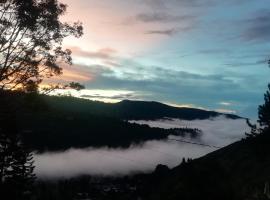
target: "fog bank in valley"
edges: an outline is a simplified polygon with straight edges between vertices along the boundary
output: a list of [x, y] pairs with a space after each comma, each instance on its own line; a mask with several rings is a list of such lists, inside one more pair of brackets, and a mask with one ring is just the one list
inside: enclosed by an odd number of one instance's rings
[[[155, 169], [157, 164], [165, 164], [171, 167], [173, 167], [181, 163], [182, 158], [196, 158], [204, 155], [216, 149], [213, 148], [189, 144], [171, 140], [164, 140], [160, 141], [149, 141], [139, 145], [134, 145], [127, 149], [100, 148], [72, 149], [62, 152], [49, 152], [35, 155], [35, 163], [36, 167], [35, 172], [40, 178], [59, 178], [63, 177], [68, 178], [80, 175], [106, 175], [113, 176], [124, 175], [141, 172], [149, 172]], [[196, 139], [186, 138], [184, 140], [202, 143], [221, 147], [227, 145], [244, 137], [244, 133], [250, 131], [244, 119], [233, 120], [222, 117], [205, 120], [196, 120], [190, 121], [174, 119], [168, 120], [146, 121], [131, 121], [140, 124], [147, 124], [153, 127], [169, 128], [186, 127], [198, 128], [203, 131], [202, 136]], [[183, 139], [175, 136], [170, 136], [169, 138]]]

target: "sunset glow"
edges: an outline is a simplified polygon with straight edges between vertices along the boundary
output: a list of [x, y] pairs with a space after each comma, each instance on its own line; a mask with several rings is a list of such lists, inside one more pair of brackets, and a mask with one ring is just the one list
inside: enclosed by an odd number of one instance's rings
[[251, 117], [256, 116], [257, 105], [261, 103], [264, 98], [261, 94], [265, 91], [269, 75], [269, 69], [267, 69], [267, 61], [269, 54], [269, 11], [264, 6], [270, 3], [266, 0], [252, 1], [210, 1], [144, 0], [105, 0], [98, 1], [92, 0], [66, 0], [62, 2], [68, 4], [68, 13], [62, 17], [63, 21], [82, 20], [84, 27], [84, 36], [79, 39], [69, 38], [65, 40], [64, 46], [73, 50], [73, 66], [64, 68], [64, 74], [53, 81], [58, 82], [75, 80], [85, 85], [86, 89], [132, 91], [138, 99], [159, 101], [179, 105], [191, 105], [211, 110], [225, 111]]

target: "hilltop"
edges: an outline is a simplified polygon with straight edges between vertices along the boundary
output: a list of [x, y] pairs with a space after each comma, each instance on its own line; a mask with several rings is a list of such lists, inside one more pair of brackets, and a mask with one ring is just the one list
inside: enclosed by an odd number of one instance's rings
[[124, 100], [118, 103], [106, 103], [84, 99], [77, 98], [65, 96], [61, 97], [55, 96], [43, 96], [44, 101], [48, 103], [49, 106], [55, 109], [76, 112], [107, 116], [123, 119], [130, 120], [153, 120], [165, 118], [176, 118], [185, 120], [206, 119], [223, 115], [231, 119], [239, 119], [240, 117], [236, 115], [230, 114], [226, 114], [213, 111], [204, 110], [196, 108], [176, 107], [170, 106], [159, 102], [151, 101], [138, 101]]

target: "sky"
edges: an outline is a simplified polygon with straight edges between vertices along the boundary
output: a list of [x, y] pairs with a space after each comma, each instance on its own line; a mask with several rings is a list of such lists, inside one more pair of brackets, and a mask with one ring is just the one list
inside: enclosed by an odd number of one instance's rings
[[263, 102], [263, 94], [267, 88], [270, 72], [266, 61], [270, 58], [270, 0], [264, 0], [128, 0], [60, 0], [68, 5], [67, 14], [60, 19], [67, 22], [82, 21], [84, 28], [84, 34], [81, 39], [67, 38], [64, 42], [64, 46], [73, 50], [73, 66], [63, 66], [64, 70], [63, 76], [56, 78], [55, 81], [76, 81], [86, 85], [86, 90], [82, 91], [77, 95], [93, 99], [115, 102], [123, 99], [157, 101], [173, 105], [196, 107], [233, 113], [246, 117], [256, 118], [258, 105]]

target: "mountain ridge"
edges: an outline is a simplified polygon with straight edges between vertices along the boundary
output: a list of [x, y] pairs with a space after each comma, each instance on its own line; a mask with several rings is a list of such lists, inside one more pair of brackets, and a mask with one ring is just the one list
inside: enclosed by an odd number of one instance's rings
[[176, 107], [165, 104], [160, 102], [154, 101], [144, 101], [124, 100], [117, 103], [107, 103], [85, 99], [64, 96], [60, 97], [54, 96], [43, 96], [43, 99], [51, 106], [57, 109], [62, 108], [76, 112], [87, 112], [94, 114], [104, 115], [106, 116], [115, 117], [126, 120], [155, 120], [165, 118], [176, 118], [185, 120], [206, 119], [214, 117], [223, 116], [232, 119], [239, 119], [243, 117], [233, 114], [222, 113], [214, 111], [210, 111], [196, 108], [180, 107]]

